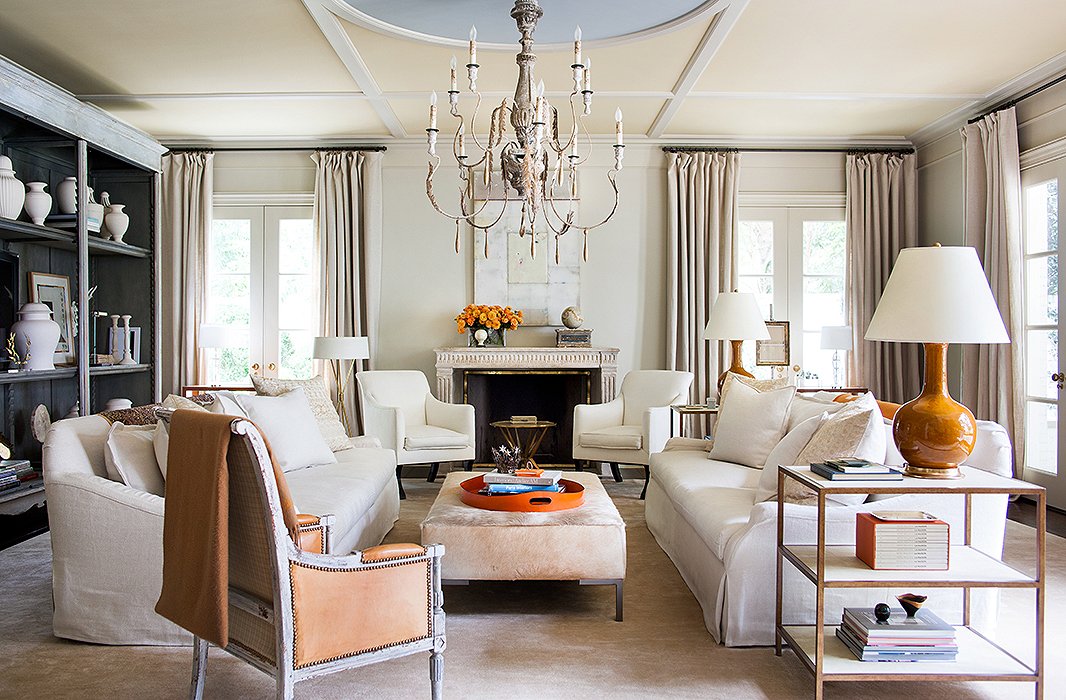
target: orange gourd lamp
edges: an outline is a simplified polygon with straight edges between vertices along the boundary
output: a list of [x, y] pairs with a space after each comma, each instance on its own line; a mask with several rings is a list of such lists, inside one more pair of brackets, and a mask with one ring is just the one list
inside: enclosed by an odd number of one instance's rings
[[972, 452], [976, 438], [976, 422], [972, 412], [949, 396], [947, 381], [947, 348], [950, 343], [1010, 343], [999, 311], [975, 249], [970, 247], [937, 246], [903, 249], [898, 256], [865, 335], [866, 340], [923, 343], [925, 349], [924, 386], [918, 397], [900, 407], [893, 421], [893, 439], [906, 463], [905, 475], [926, 478], [957, 478], [961, 475], [958, 467]]
[[719, 293], [709, 314], [703, 337], [708, 340], [729, 340], [732, 347], [732, 365], [719, 376], [717, 383], [719, 395], [726, 376], [730, 372], [749, 377], [753, 375], [742, 366], [742, 346], [744, 340], [765, 340], [771, 338], [754, 294], [735, 291]]

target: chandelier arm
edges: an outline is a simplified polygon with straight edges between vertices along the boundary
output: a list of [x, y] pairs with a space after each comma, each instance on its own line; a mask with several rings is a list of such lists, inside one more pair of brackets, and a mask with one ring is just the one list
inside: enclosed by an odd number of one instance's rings
[[566, 145], [561, 145], [558, 139], [558, 110], [553, 107], [555, 122], [553, 149], [561, 155], [570, 149], [577, 137], [578, 129], [578, 115], [574, 98], [579, 94], [575, 91], [571, 91], [568, 101], [571, 109], [572, 123], [570, 134]]
[[[440, 214], [454, 221], [467, 221], [473, 225], [472, 218], [478, 216], [488, 203], [488, 200], [476, 211], [470, 214], [456, 215], [451, 214], [445, 211], [441, 208], [433, 190], [433, 177], [440, 164], [440, 156], [434, 156], [434, 160], [430, 161], [428, 174], [426, 180], [427, 195], [434, 209]], [[465, 211], [465, 206], [460, 208]]]
[[[488, 147], [482, 145], [477, 136], [475, 125], [482, 101], [482, 96], [479, 90], [474, 92], [477, 98], [474, 111], [470, 121], [471, 129], [470, 131], [471, 137], [475, 145], [484, 153], [491, 148], [491, 128], [490, 126], [489, 139], [489, 143]], [[484, 154], [482, 159], [484, 161]]]
[[[619, 191], [616, 180], [617, 169], [613, 168], [607, 172], [607, 176], [612, 188], [614, 195], [614, 200], [611, 208], [608, 213], [602, 220], [595, 224], [589, 225], [585, 225], [571, 221], [569, 223], [569, 228], [582, 229], [586, 231], [592, 230], [598, 228], [608, 222], [613, 216], [617, 209], [619, 201]], [[550, 200], [549, 205], [551, 209], [555, 210], [554, 201]], [[555, 214], [562, 220], [562, 218], [556, 210]]]

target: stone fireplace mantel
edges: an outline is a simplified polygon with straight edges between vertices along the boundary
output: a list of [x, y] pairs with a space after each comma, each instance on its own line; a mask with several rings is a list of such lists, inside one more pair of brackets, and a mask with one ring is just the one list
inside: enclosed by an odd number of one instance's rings
[[590, 370], [594, 379], [594, 402], [611, 401], [616, 395], [617, 357], [620, 349], [608, 347], [566, 347], [497, 347], [487, 348], [465, 347], [435, 348], [436, 360], [436, 395], [439, 400], [451, 403], [462, 401], [461, 391], [463, 374], [468, 371], [502, 370], [521, 371], [567, 370], [580, 369]]

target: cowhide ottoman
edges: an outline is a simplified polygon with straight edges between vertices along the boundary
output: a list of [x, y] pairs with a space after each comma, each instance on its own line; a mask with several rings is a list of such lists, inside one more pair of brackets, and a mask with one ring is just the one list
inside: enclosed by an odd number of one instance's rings
[[577, 508], [545, 513], [506, 512], [483, 510], [463, 503], [459, 497], [460, 482], [479, 475], [471, 472], [450, 472], [428, 515], [421, 525], [421, 542], [444, 544], [446, 553], [442, 560], [443, 584], [465, 584], [472, 580], [512, 581], [519, 580], [576, 580], [583, 585], [614, 585], [616, 600], [616, 620], [621, 621], [623, 610], [623, 584], [626, 568], [626, 541], [625, 524], [597, 476], [589, 473], [567, 473], [565, 478], [581, 483], [585, 489], [585, 502]]

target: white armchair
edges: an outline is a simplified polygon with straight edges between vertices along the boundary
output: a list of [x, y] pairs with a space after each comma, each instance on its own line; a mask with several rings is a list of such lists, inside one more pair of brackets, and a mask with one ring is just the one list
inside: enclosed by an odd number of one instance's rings
[[575, 407], [573, 443], [573, 458], [579, 462], [600, 461], [609, 463], [616, 481], [622, 481], [619, 464], [634, 464], [644, 466], [645, 484], [640, 497], [644, 498], [648, 482], [650, 455], [661, 452], [670, 434], [670, 405], [687, 401], [693, 375], [688, 372], [656, 370], [642, 370], [629, 372], [623, 380], [619, 397], [604, 404], [582, 404]]
[[432, 396], [426, 376], [419, 371], [367, 371], [356, 374], [365, 435], [376, 437], [384, 448], [394, 450], [397, 458], [397, 481], [401, 498], [405, 498], [401, 480], [402, 465], [427, 463], [431, 465], [428, 481], [435, 481], [441, 462], [454, 461], [472, 462], [475, 455], [475, 417], [473, 405], [443, 403]]

